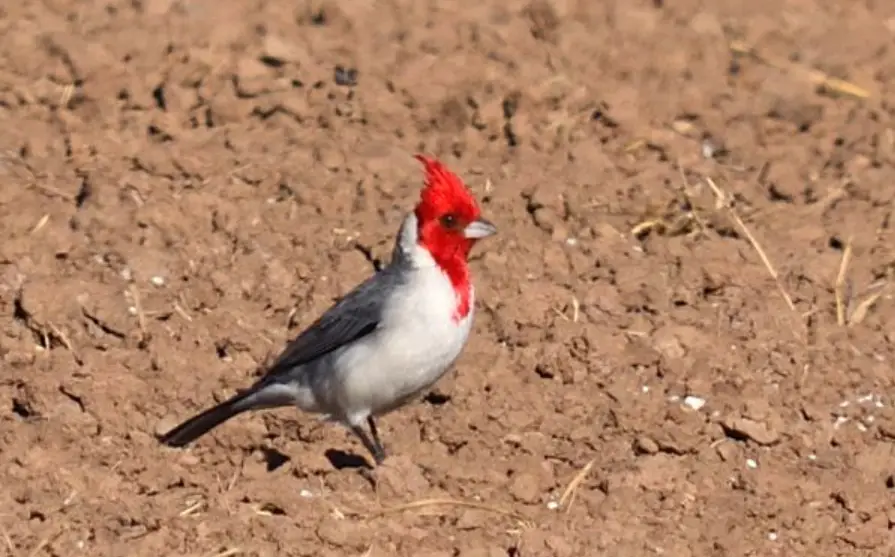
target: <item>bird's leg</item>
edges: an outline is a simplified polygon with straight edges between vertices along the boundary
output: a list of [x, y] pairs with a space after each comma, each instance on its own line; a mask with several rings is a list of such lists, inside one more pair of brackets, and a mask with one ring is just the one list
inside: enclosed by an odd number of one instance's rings
[[[373, 457], [377, 468], [384, 461], [385, 455], [378, 437], [378, 432], [372, 424], [372, 420], [368, 420], [371, 426], [372, 439], [367, 434], [360, 425], [355, 425], [351, 426], [352, 432], [361, 439], [364, 446]], [[375, 469], [362, 468], [360, 471], [362, 476], [370, 482], [376, 494], [377, 501], [380, 501], [379, 486], [376, 476]]]
[[378, 447], [378, 450], [383, 460], [386, 456], [386, 452], [378, 434], [378, 430], [375, 421], [372, 415], [367, 418], [367, 422], [371, 432], [374, 445]]
[[359, 438], [366, 449], [372, 456], [376, 465], [381, 465], [385, 458], [385, 454], [379, 442], [377, 433], [373, 433], [375, 441], [371, 440], [370, 436], [365, 432], [361, 426], [357, 425], [351, 425], [351, 431]]

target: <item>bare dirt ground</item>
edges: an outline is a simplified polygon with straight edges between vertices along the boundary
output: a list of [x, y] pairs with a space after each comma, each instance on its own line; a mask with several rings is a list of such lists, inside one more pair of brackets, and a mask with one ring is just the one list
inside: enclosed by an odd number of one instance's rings
[[[0, 7], [0, 358], [0, 548], [13, 556], [334, 555], [461, 557], [593, 556], [885, 555], [895, 551], [895, 412], [892, 401], [895, 317], [888, 281], [895, 264], [895, 132], [892, 127], [895, 4], [869, 1], [473, 1], [120, 1], [29, 0]], [[413, 152], [439, 156], [467, 180], [502, 233], [479, 247], [473, 264], [479, 299], [474, 337], [460, 362], [431, 397], [380, 422], [392, 457], [381, 470], [378, 494], [346, 460], [363, 451], [345, 431], [291, 411], [241, 416], [183, 452], [159, 447], [154, 435], [249, 382], [263, 361], [387, 255], [402, 212], [413, 206], [422, 176]]]

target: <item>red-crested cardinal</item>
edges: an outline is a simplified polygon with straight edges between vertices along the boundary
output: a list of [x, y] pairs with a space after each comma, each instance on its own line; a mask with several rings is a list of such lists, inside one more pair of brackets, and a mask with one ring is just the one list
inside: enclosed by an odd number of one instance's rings
[[[426, 180], [414, 211], [406, 215], [399, 230], [390, 264], [357, 286], [320, 316], [317, 321], [291, 341], [266, 374], [248, 389], [190, 419], [161, 437], [161, 443], [178, 447], [186, 445], [227, 420], [246, 411], [292, 406], [344, 425], [359, 438], [378, 466], [386, 458], [374, 419], [408, 404], [439, 380], [459, 356], [469, 336], [474, 314], [474, 291], [468, 265], [468, 253], [478, 240], [496, 234], [496, 227], [480, 216], [479, 206], [460, 178], [435, 159], [417, 155], [425, 170]], [[367, 423], [370, 435], [362, 428]]]

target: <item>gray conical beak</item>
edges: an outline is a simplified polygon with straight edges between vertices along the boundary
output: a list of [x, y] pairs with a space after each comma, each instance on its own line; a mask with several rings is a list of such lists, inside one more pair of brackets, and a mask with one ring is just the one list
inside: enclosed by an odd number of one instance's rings
[[484, 238], [494, 235], [497, 231], [497, 227], [484, 218], [480, 218], [467, 225], [463, 231], [465, 238], [478, 240]]

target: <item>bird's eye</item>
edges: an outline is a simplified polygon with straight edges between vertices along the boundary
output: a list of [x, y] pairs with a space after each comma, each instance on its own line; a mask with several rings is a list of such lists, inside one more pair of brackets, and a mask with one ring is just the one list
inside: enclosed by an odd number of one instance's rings
[[440, 220], [442, 225], [443, 226], [448, 229], [452, 229], [456, 227], [457, 221], [457, 217], [453, 214], [447, 214], [442, 216]]

